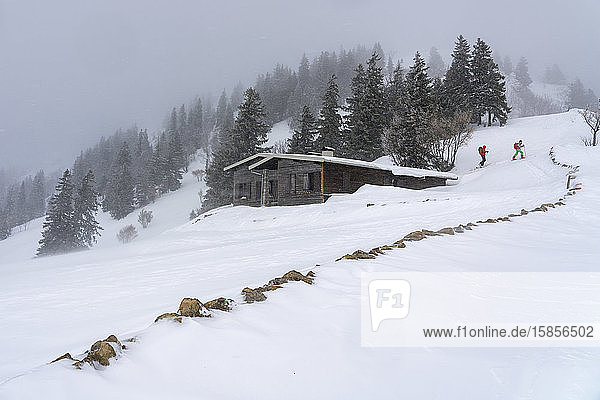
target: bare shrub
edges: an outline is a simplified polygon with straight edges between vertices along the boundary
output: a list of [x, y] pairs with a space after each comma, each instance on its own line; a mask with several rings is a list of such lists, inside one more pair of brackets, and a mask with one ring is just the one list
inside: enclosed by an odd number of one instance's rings
[[591, 142], [589, 139], [588, 141], [584, 140], [584, 144], [587, 146], [597, 146], [597, 135], [600, 130], [600, 107], [595, 111], [591, 111], [589, 106], [584, 110], [578, 112], [581, 114], [584, 119], [586, 123], [590, 128], [592, 135]]
[[132, 225], [128, 225], [121, 229], [117, 235], [118, 240], [123, 244], [128, 243], [135, 239], [137, 236], [137, 232], [136, 228]]
[[430, 147], [434, 160], [435, 167], [442, 171], [450, 171], [455, 165], [456, 155], [459, 148], [468, 142], [473, 132], [473, 128], [470, 124], [471, 114], [467, 112], [458, 112], [450, 117], [441, 117], [433, 118], [430, 124]]
[[200, 169], [196, 169], [192, 171], [192, 175], [197, 178], [197, 181], [200, 182], [200, 181], [203, 177], [204, 173], [204, 171]]
[[138, 221], [144, 229], [147, 228], [151, 221], [152, 221], [153, 217], [152, 211], [147, 211], [143, 209], [139, 213], [138, 217]]

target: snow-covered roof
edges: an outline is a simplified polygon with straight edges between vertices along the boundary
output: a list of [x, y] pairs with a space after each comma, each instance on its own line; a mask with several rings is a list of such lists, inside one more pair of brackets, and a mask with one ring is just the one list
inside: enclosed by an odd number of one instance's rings
[[263, 153], [258, 153], [254, 155], [246, 158], [226, 167], [225, 170], [231, 169], [255, 159], [261, 158], [254, 163], [248, 166], [248, 169], [252, 170], [273, 159], [289, 159], [303, 161], [339, 164], [374, 169], [386, 170], [397, 176], [426, 177], [436, 177], [446, 179], [457, 180], [458, 176], [451, 173], [422, 169], [396, 166], [345, 158], [331, 156], [304, 154], [285, 154]]

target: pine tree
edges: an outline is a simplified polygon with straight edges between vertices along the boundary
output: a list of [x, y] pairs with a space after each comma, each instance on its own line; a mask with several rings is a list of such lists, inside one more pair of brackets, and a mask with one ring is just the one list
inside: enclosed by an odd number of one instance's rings
[[226, 119], [226, 111], [228, 103], [227, 95], [224, 89], [218, 101], [216, 111], [216, 115], [215, 128], [218, 130], [224, 127]]
[[37, 218], [45, 215], [46, 201], [45, 175], [43, 170], [40, 170], [35, 176], [32, 184], [32, 188], [30, 196], [30, 207], [32, 211], [32, 218]]
[[488, 117], [488, 127], [496, 118], [502, 126], [506, 121], [507, 115], [510, 110], [506, 102], [504, 76], [500, 73], [497, 65], [492, 58], [492, 53], [490, 47], [482, 40], [478, 38], [474, 48], [473, 57], [471, 65], [471, 69], [473, 78], [473, 109], [475, 121], [481, 126], [483, 116], [487, 113]]
[[[371, 161], [383, 155], [382, 136], [386, 121], [384, 82], [380, 55], [375, 52], [367, 62], [365, 96], [365, 119], [364, 123], [367, 128], [365, 139], [362, 143], [362, 151], [359, 152], [358, 158], [364, 160]], [[381, 56], [384, 51], [381, 50]]]
[[208, 142], [204, 134], [204, 128], [203, 107], [201, 99], [196, 99], [188, 115], [188, 119], [187, 124], [189, 131], [189, 139], [190, 141], [189, 146], [195, 150], [202, 148], [206, 148], [208, 146]]
[[266, 113], [260, 97], [257, 91], [252, 88], [250, 88], [245, 91], [244, 101], [240, 106], [238, 110], [238, 115], [235, 121], [232, 131], [232, 136], [237, 156], [240, 159], [247, 157], [256, 153], [269, 150], [263, 146], [267, 141], [267, 134], [271, 128], [266, 122]]
[[583, 108], [590, 107], [594, 109], [598, 103], [598, 99], [595, 94], [591, 89], [586, 90], [583, 84], [578, 77], [568, 86], [568, 101], [567, 101], [569, 108]]
[[0, 241], [3, 240], [7, 239], [11, 234], [11, 229], [8, 224], [8, 220], [6, 211], [2, 208], [0, 208]]
[[151, 165], [152, 177], [154, 185], [160, 194], [168, 193], [169, 189], [168, 181], [169, 183], [168, 175], [169, 167], [167, 159], [168, 153], [168, 142], [165, 131], [159, 137], [157, 142], [153, 150], [152, 160]]
[[436, 47], [432, 47], [430, 50], [429, 56], [427, 61], [429, 76], [433, 78], [442, 78], [446, 71], [446, 67], [444, 62], [439, 52]]
[[21, 225], [28, 221], [29, 221], [29, 213], [27, 207], [27, 194], [24, 180], [22, 181], [17, 193], [16, 210], [16, 224]]
[[543, 79], [544, 83], [553, 84], [563, 85], [566, 83], [566, 79], [564, 75], [560, 69], [557, 64], [553, 64], [551, 67], [547, 67], [545, 71]]
[[180, 136], [178, 131], [172, 131], [169, 133], [168, 144], [168, 152], [166, 160], [166, 168], [165, 173], [166, 181], [166, 185], [169, 191], [176, 191], [181, 185], [181, 180], [183, 175], [183, 171], [187, 169], [187, 164]]
[[239, 106], [237, 117], [231, 130], [220, 132], [218, 145], [206, 170], [206, 182], [209, 187], [203, 203], [203, 209], [209, 209], [227, 204], [232, 201], [232, 195], [233, 179], [232, 172], [223, 170], [226, 166], [256, 153], [268, 150], [264, 146], [270, 126], [265, 122], [266, 114], [260, 97], [254, 88], [250, 88], [245, 91], [243, 103]]
[[413, 64], [406, 75], [405, 84], [405, 94], [395, 109], [393, 120], [390, 128], [386, 130], [385, 139], [386, 150], [397, 165], [420, 168], [427, 168], [430, 164], [431, 155], [428, 146], [428, 129], [434, 108], [432, 93], [432, 85], [431, 80], [427, 74], [427, 67], [421, 55], [417, 51]]
[[528, 69], [528, 63], [526, 57], [521, 57], [514, 71], [516, 80], [519, 84], [521, 90], [527, 89], [532, 82], [533, 82], [529, 74]]
[[122, 146], [113, 165], [105, 198], [102, 206], [104, 210], [109, 212], [113, 218], [119, 220], [123, 218], [133, 211], [135, 202], [134, 194], [134, 182], [132, 172], [132, 164], [131, 155], [126, 141]]
[[445, 94], [447, 101], [451, 105], [450, 114], [459, 111], [472, 111], [472, 106], [473, 90], [472, 81], [471, 62], [472, 58], [469, 44], [461, 34], [457, 39], [454, 50], [452, 54], [452, 62], [445, 76], [444, 82]]
[[312, 102], [314, 97], [313, 89], [311, 85], [310, 64], [308, 59], [305, 54], [303, 54], [298, 69], [297, 77], [298, 77], [296, 86], [290, 97], [287, 105], [291, 115], [299, 115], [303, 110], [303, 106], [308, 105], [312, 110], [314, 105]]
[[147, 133], [145, 130], [139, 132], [136, 151], [135, 164], [135, 192], [136, 204], [138, 207], [142, 207], [154, 201], [156, 197], [156, 188], [153, 181], [152, 170], [153, 152], [152, 147], [149, 142]]
[[338, 88], [335, 75], [331, 75], [325, 94], [322, 101], [322, 107], [320, 112], [317, 144], [319, 148], [328, 147], [335, 149], [339, 151], [343, 148], [343, 140], [341, 132], [342, 120], [339, 111], [340, 107], [338, 103], [339, 97]]
[[366, 71], [361, 63], [355, 70], [355, 75], [352, 79], [351, 86], [351, 96], [346, 100], [347, 106], [343, 108], [348, 114], [344, 119], [343, 117], [345, 128], [343, 133], [344, 137], [344, 145], [342, 149], [337, 149], [340, 153], [346, 157], [353, 158], [359, 158], [363, 150], [362, 142], [365, 140], [369, 128], [366, 124], [366, 92], [367, 80]]
[[347, 134], [346, 147], [344, 153], [348, 157], [371, 161], [383, 155], [382, 140], [383, 131], [386, 121], [385, 98], [382, 69], [378, 66], [379, 56], [374, 52], [368, 61], [366, 72], [360, 64], [352, 82], [352, 97], [347, 100], [348, 105], [346, 109], [349, 113], [346, 119]]
[[82, 247], [88, 247], [96, 243], [96, 237], [100, 235], [102, 228], [95, 218], [100, 204], [98, 200], [98, 194], [94, 188], [94, 177], [93, 173], [90, 169], [82, 180], [77, 190], [77, 194], [75, 198], [74, 207], [74, 222], [76, 226], [78, 245]]
[[385, 89], [386, 115], [386, 125], [388, 128], [391, 124], [394, 113], [405, 93], [404, 70], [400, 61], [393, 69], [389, 83]]
[[315, 117], [311, 112], [309, 107], [305, 105], [298, 123], [298, 129], [294, 130], [292, 137], [288, 141], [288, 153], [305, 154], [311, 151], [315, 151], [314, 147], [317, 133], [317, 121]]
[[42, 238], [39, 242], [40, 245], [37, 251], [37, 256], [51, 255], [71, 251], [79, 247], [77, 231], [76, 225], [74, 219], [73, 185], [71, 181], [71, 172], [67, 169], [59, 180], [55, 189], [55, 193], [51, 198], [49, 202], [49, 209], [43, 227]]
[[514, 68], [512, 60], [509, 56], [505, 56], [502, 63], [502, 72], [504, 72], [507, 76], [514, 72]]

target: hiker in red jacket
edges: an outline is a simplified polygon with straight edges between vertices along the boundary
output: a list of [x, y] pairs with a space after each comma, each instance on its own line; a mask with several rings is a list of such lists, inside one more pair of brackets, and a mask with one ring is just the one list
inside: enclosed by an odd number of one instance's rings
[[478, 149], [480, 155], [482, 159], [480, 163], [480, 167], [483, 167], [485, 162], [486, 162], [486, 153], [488, 153], [488, 152], [485, 145], [484, 145]]

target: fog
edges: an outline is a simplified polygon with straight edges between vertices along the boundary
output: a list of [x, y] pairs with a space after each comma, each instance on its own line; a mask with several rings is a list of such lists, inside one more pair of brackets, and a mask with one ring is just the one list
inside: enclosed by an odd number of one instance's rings
[[579, 76], [585, 85], [600, 94], [600, 78], [597, 73], [600, 3], [594, 0], [563, 2], [549, 0], [485, 2], [477, 1], [433, 1], [421, 2], [337, 0], [331, 1], [276, 1], [120, 0], [53, 1], [0, 0], [0, 167], [15, 166], [31, 169], [68, 167], [77, 153], [103, 135], [110, 135], [119, 127], [129, 127], [134, 123], [151, 131], [159, 130], [170, 107], [191, 101], [195, 96], [229, 90], [237, 81], [251, 85], [257, 74], [266, 72], [279, 62], [296, 68], [302, 53], [312, 56], [323, 50], [335, 50], [380, 42], [384, 50], [395, 58], [409, 60], [417, 49], [426, 53], [431, 46], [436, 46], [448, 63], [456, 35], [463, 34], [471, 43], [478, 37], [484, 38], [501, 56], [510, 55], [515, 63], [521, 55], [527, 56], [533, 79], [548, 65], [557, 63], [570, 80]]

